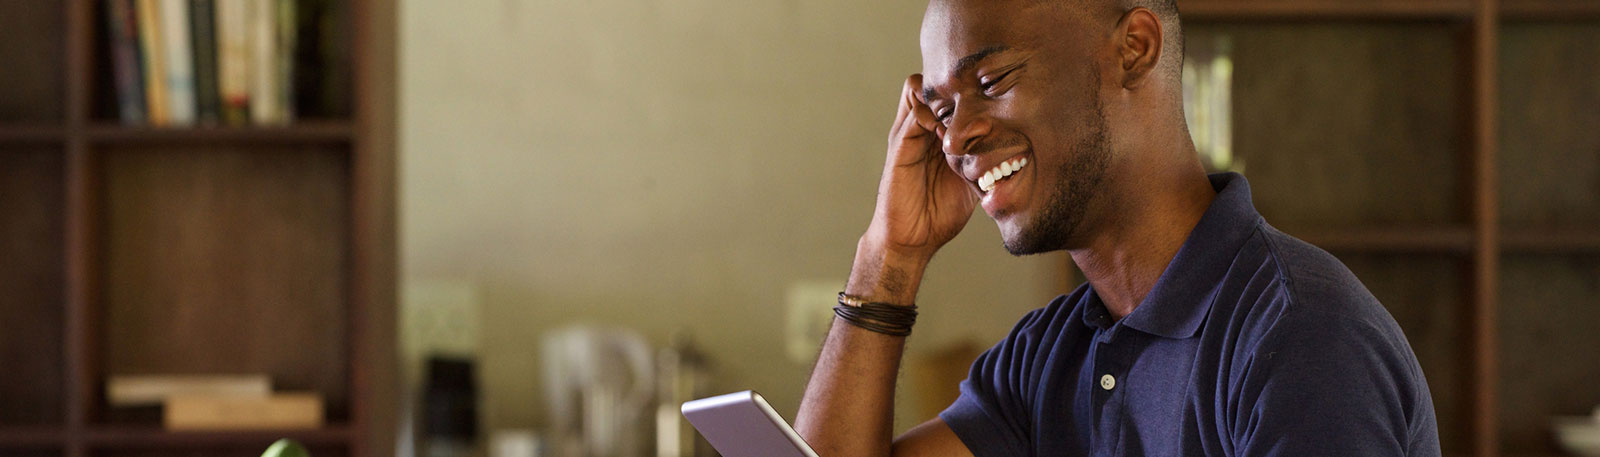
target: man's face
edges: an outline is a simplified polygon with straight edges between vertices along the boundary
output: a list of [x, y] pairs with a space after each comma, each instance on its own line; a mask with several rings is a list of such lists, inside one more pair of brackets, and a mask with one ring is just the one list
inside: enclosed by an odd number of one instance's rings
[[1007, 250], [1017, 256], [1071, 247], [1081, 236], [1089, 212], [1111, 158], [1097, 68], [1092, 56], [1105, 32], [1089, 25], [1080, 14], [1040, 2], [934, 0], [924, 20], [921, 38], [924, 100], [940, 121], [939, 133], [947, 162], [981, 197], [983, 210], [998, 223]]

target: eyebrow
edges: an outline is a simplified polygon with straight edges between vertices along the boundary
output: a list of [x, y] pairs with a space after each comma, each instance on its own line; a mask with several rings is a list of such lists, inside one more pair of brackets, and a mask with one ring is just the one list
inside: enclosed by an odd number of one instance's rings
[[[1009, 46], [999, 45], [987, 47], [959, 59], [953, 69], [952, 74], [960, 74], [970, 69], [983, 60], [994, 54], [1008, 50]], [[932, 88], [924, 87], [922, 93], [924, 102], [934, 98], [939, 94]]]

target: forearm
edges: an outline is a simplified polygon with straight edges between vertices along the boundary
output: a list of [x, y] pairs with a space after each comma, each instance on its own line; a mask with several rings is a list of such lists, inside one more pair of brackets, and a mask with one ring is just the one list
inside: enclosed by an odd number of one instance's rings
[[[894, 387], [906, 338], [867, 331], [836, 318], [828, 334], [806, 390], [796, 421], [797, 431], [822, 455], [836, 457], [889, 455], [892, 436]], [[886, 252], [864, 239], [858, 250], [846, 293], [876, 301], [908, 305], [913, 304], [926, 261], [918, 256], [901, 256]]]

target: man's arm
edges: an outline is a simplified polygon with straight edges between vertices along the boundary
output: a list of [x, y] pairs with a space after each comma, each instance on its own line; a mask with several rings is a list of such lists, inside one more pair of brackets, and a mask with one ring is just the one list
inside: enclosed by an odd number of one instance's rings
[[[895, 124], [891, 127], [889, 146], [872, 223], [859, 242], [846, 293], [872, 301], [903, 305], [913, 305], [925, 268], [934, 253], [960, 231], [976, 207], [976, 198], [968, 183], [946, 165], [939, 147], [938, 124], [931, 111], [917, 98], [921, 88], [921, 75], [912, 75], [905, 83]], [[894, 387], [906, 338], [873, 332], [836, 319], [828, 334], [806, 390], [796, 420], [796, 429], [820, 454], [830, 457], [912, 455], [971, 455], [948, 427], [936, 419], [907, 433], [902, 439], [891, 444]]]

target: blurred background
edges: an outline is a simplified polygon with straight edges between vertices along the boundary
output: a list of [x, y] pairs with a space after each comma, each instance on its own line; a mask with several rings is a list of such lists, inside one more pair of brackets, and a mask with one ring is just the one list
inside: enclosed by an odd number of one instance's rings
[[[0, 456], [247, 456], [290, 436], [321, 456], [710, 455], [675, 412], [683, 400], [754, 388], [790, 420], [871, 208], [903, 77], [921, 68], [917, 39], [924, 1], [760, 1], [0, 0], [0, 325]], [[1600, 3], [1589, 0], [1180, 0], [1186, 36], [1185, 110], [1204, 163], [1249, 177], [1257, 207], [1270, 223], [1332, 252], [1349, 265], [1400, 322], [1427, 373], [1447, 455], [1570, 456], [1600, 447], [1600, 318]], [[1001, 339], [1021, 315], [1082, 282], [1064, 254], [1014, 258], [1003, 252], [993, 223], [980, 213], [933, 262], [918, 300], [923, 311], [899, 384], [896, 426], [901, 431], [941, 411], [976, 354]]]

